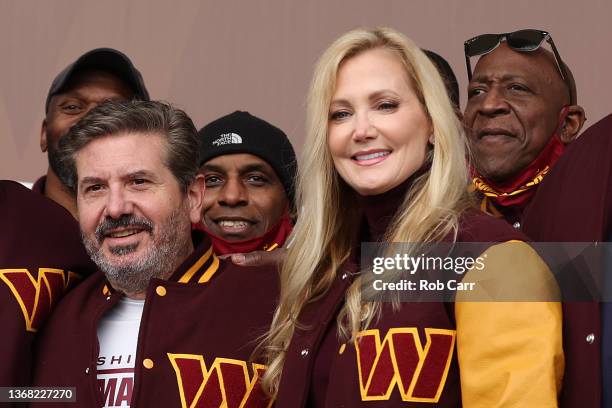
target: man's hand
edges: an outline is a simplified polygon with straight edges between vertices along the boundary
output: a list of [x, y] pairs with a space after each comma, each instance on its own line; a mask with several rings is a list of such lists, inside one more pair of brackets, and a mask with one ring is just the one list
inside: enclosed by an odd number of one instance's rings
[[280, 248], [273, 251], [256, 251], [248, 253], [239, 253], [220, 256], [223, 259], [230, 259], [235, 264], [241, 266], [277, 266], [281, 268], [286, 256], [286, 248]]

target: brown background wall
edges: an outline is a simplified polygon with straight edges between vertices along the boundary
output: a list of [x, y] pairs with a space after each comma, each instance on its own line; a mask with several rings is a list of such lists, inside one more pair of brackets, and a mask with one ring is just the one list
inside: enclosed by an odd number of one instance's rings
[[462, 105], [465, 101], [466, 77], [462, 43], [466, 39], [485, 32], [502, 32], [525, 28], [541, 28], [551, 32], [561, 54], [573, 70], [579, 89], [579, 100], [586, 110], [589, 125], [611, 112], [612, 70], [612, 23], [612, 3], [608, 0], [584, 0], [580, 2], [564, 0], [483, 0], [445, 1], [437, 0], [359, 1], [307, 0], [225, 1], [193, 0], [172, 1], [128, 0], [81, 1], [75, 0], [0, 0], [0, 178], [32, 181], [46, 170], [46, 158], [39, 150], [39, 133], [44, 111], [44, 101], [49, 85], [56, 74], [85, 51], [102, 46], [114, 47], [128, 54], [143, 74], [152, 97], [173, 102], [187, 110], [199, 127], [221, 115], [237, 109], [248, 110], [276, 124], [286, 131], [299, 152], [303, 138], [304, 100], [313, 65], [321, 51], [337, 36], [353, 27], [385, 25], [399, 29], [421, 45], [446, 56], [460, 81]]

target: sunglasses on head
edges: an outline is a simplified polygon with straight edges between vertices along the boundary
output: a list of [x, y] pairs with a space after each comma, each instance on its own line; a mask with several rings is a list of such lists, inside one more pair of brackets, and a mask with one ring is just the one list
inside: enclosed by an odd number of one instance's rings
[[481, 55], [485, 55], [495, 50], [504, 40], [511, 49], [521, 52], [530, 52], [539, 49], [545, 41], [549, 43], [551, 47], [559, 73], [571, 92], [571, 85], [560, 56], [550, 34], [545, 31], [533, 29], [525, 29], [513, 32], [498, 34], [486, 34], [480, 35], [465, 41], [464, 46], [466, 62], [468, 74], [468, 80], [471, 80], [473, 74], [471, 66], [470, 58]]

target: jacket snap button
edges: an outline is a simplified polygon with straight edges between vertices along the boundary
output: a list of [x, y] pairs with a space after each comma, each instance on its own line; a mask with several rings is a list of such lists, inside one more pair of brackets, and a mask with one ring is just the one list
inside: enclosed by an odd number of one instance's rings
[[161, 286], [157, 286], [156, 289], [156, 294], [162, 297], [166, 295], [167, 291], [165, 287]]
[[108, 302], [111, 298], [111, 296], [107, 296], [106, 299]]
[[520, 221], [519, 223], [518, 221], [514, 223], [513, 226], [516, 229], [520, 229], [521, 226]]
[[154, 363], [150, 358], [149, 360], [148, 358], [143, 360], [143, 366], [148, 369], [149, 369], [153, 368], [154, 364]]
[[592, 333], [591, 333], [587, 335], [586, 338], [587, 343], [592, 344], [594, 343], [595, 339], [595, 335]]
[[306, 348], [301, 351], [301, 356], [304, 357], [308, 356], [309, 352], [309, 349]]
[[343, 280], [345, 280], [348, 276], [348, 274], [346, 273], [344, 273], [341, 278]]
[[90, 369], [88, 366], [85, 370], [85, 374], [89, 374], [90, 370]]

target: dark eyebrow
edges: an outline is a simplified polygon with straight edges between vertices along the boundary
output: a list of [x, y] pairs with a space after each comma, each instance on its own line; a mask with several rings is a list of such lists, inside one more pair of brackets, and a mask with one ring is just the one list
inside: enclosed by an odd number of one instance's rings
[[82, 99], [77, 95], [74, 94], [70, 92], [69, 93], [59, 94], [54, 96], [55, 100], [76, 99]]
[[[78, 89], [72, 89], [62, 93], [54, 95], [52, 100], [60, 101], [62, 102], [66, 100], [77, 100], [80, 102], [87, 102], [89, 99], [89, 94]], [[116, 95], [104, 99], [104, 101], [108, 100], [115, 101], [122, 101], [124, 98], [120, 96]]]
[[54, 94], [54, 98], [61, 99], [76, 99], [81, 101], [86, 99], [87, 95], [88, 94], [83, 92], [78, 89], [70, 89], [66, 91], [55, 95]]
[[207, 171], [221, 173], [225, 173], [225, 171], [222, 167], [212, 164], [205, 164], [203, 165], [202, 165], [199, 171], [200, 173], [203, 172]]
[[[131, 180], [141, 178], [149, 178], [154, 179], [155, 177], [153, 173], [149, 171], [145, 170], [139, 170], [132, 172], [128, 173], [122, 176], [122, 179], [127, 180]], [[79, 185], [92, 184], [102, 184], [107, 183], [105, 179], [98, 177], [93, 177], [84, 177], [79, 183]]]
[[94, 177], [85, 177], [79, 182], [79, 186], [81, 186], [87, 184], [100, 184], [104, 183], [104, 180], [102, 178]]
[[[481, 75], [475, 75], [470, 82], [487, 83], [487, 84], [493, 82], [494, 79], [491, 78], [491, 75], [485, 75], [479, 74]], [[525, 76], [510, 74], [505, 74], [498, 78], [503, 82], [504, 82], [516, 80], [526, 80]]]
[[149, 178], [154, 178], [154, 174], [146, 170], [137, 170], [139, 171], [131, 172], [129, 173], [122, 177], [125, 179]]
[[[264, 164], [260, 163], [247, 163], [247, 164], [240, 166], [238, 170], [240, 174], [243, 174], [256, 171], [261, 172], [269, 176], [271, 172], [275, 175], [274, 170]], [[228, 173], [225, 169], [220, 166], [212, 164], [205, 164], [200, 168], [200, 172], [214, 172], [224, 174]]]
[[251, 163], [253, 164], [248, 164], [243, 167], [240, 168], [240, 173], [246, 173], [250, 172], [257, 171], [267, 174], [269, 173], [268, 169], [265, 165], [256, 163]]

